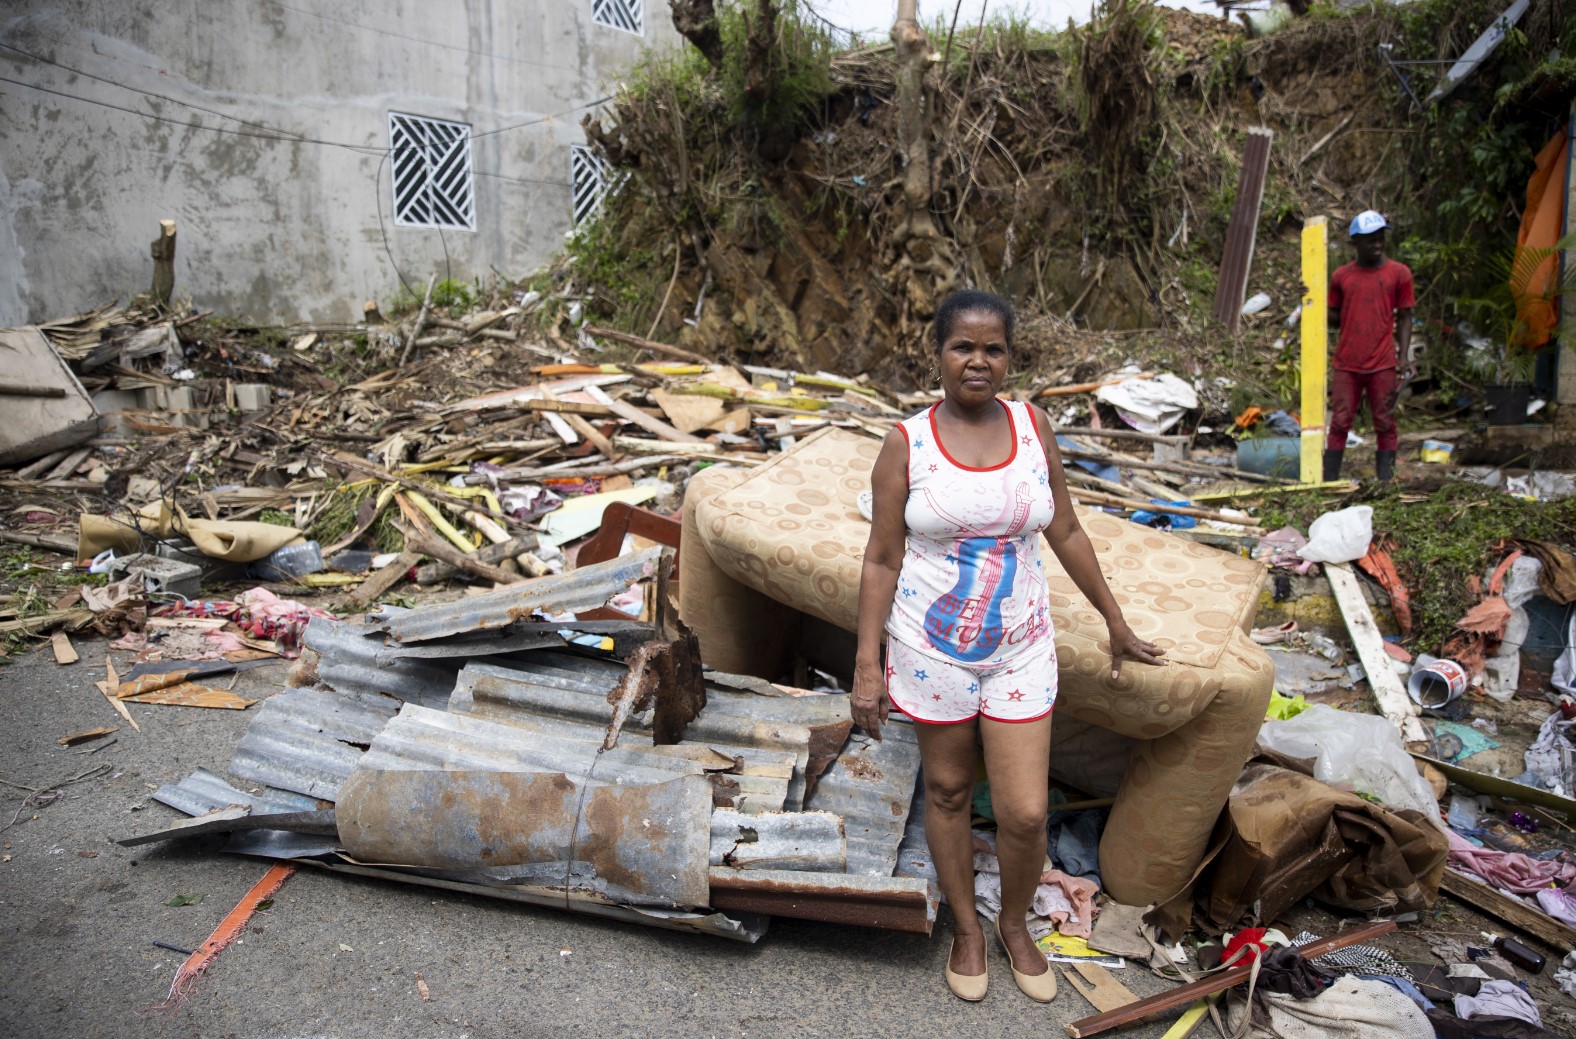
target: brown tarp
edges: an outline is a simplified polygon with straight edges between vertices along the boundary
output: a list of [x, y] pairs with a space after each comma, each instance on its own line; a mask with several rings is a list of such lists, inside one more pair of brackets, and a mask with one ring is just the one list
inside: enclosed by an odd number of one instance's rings
[[1222, 931], [1248, 923], [1268, 923], [1309, 894], [1327, 904], [1366, 913], [1398, 913], [1428, 908], [1435, 902], [1449, 851], [1444, 832], [1413, 809], [1391, 809], [1326, 785], [1302, 773], [1257, 759], [1245, 768], [1231, 794], [1216, 837], [1225, 843], [1197, 892], [1198, 923], [1207, 930]]

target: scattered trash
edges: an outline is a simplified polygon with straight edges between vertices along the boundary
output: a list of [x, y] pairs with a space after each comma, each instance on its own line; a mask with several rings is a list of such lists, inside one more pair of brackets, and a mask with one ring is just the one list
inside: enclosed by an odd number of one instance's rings
[[1408, 693], [1412, 700], [1421, 707], [1435, 709], [1442, 708], [1463, 694], [1468, 686], [1468, 675], [1460, 665], [1450, 660], [1422, 657], [1408, 679]]
[[1367, 554], [1372, 538], [1372, 506], [1361, 505], [1319, 515], [1310, 525], [1307, 543], [1296, 552], [1303, 559], [1316, 562], [1341, 563], [1357, 560]]

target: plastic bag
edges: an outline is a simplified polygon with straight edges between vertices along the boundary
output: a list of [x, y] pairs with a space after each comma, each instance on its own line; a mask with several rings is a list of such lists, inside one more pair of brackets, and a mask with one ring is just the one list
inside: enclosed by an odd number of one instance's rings
[[1324, 514], [1315, 519], [1310, 526], [1307, 544], [1298, 550], [1298, 555], [1309, 561], [1329, 563], [1343, 563], [1362, 558], [1367, 553], [1372, 537], [1372, 507], [1361, 505]]
[[1268, 721], [1261, 727], [1258, 742], [1261, 747], [1296, 759], [1315, 759], [1314, 778], [1331, 786], [1371, 796], [1390, 806], [1416, 809], [1432, 820], [1438, 821], [1438, 806], [1429, 783], [1421, 777], [1392, 724], [1381, 716], [1343, 712], [1320, 703], [1286, 721]]

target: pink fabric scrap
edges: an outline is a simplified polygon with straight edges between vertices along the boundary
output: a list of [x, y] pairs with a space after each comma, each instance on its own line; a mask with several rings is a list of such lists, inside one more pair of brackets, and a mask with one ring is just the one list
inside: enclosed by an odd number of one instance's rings
[[1576, 862], [1570, 861], [1565, 853], [1557, 860], [1538, 860], [1524, 854], [1477, 847], [1455, 832], [1447, 830], [1449, 842], [1449, 861], [1479, 876], [1492, 886], [1518, 894], [1534, 894], [1551, 887], [1568, 888], [1576, 879]]
[[[1092, 880], [1070, 876], [1057, 869], [1044, 869], [1030, 906], [1035, 915], [1049, 921], [1056, 931], [1064, 936], [1086, 938], [1091, 937], [1094, 912], [1094, 902], [1100, 886]], [[973, 838], [974, 868], [980, 874], [1000, 874], [1000, 866], [992, 839], [976, 831]], [[992, 892], [999, 900], [999, 886]]]

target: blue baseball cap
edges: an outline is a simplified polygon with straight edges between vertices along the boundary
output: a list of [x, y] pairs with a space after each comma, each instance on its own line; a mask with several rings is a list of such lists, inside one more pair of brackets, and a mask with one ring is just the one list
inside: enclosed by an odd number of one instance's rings
[[1368, 210], [1360, 213], [1353, 219], [1349, 227], [1349, 237], [1369, 234], [1385, 229], [1389, 226], [1384, 216], [1376, 211]]

